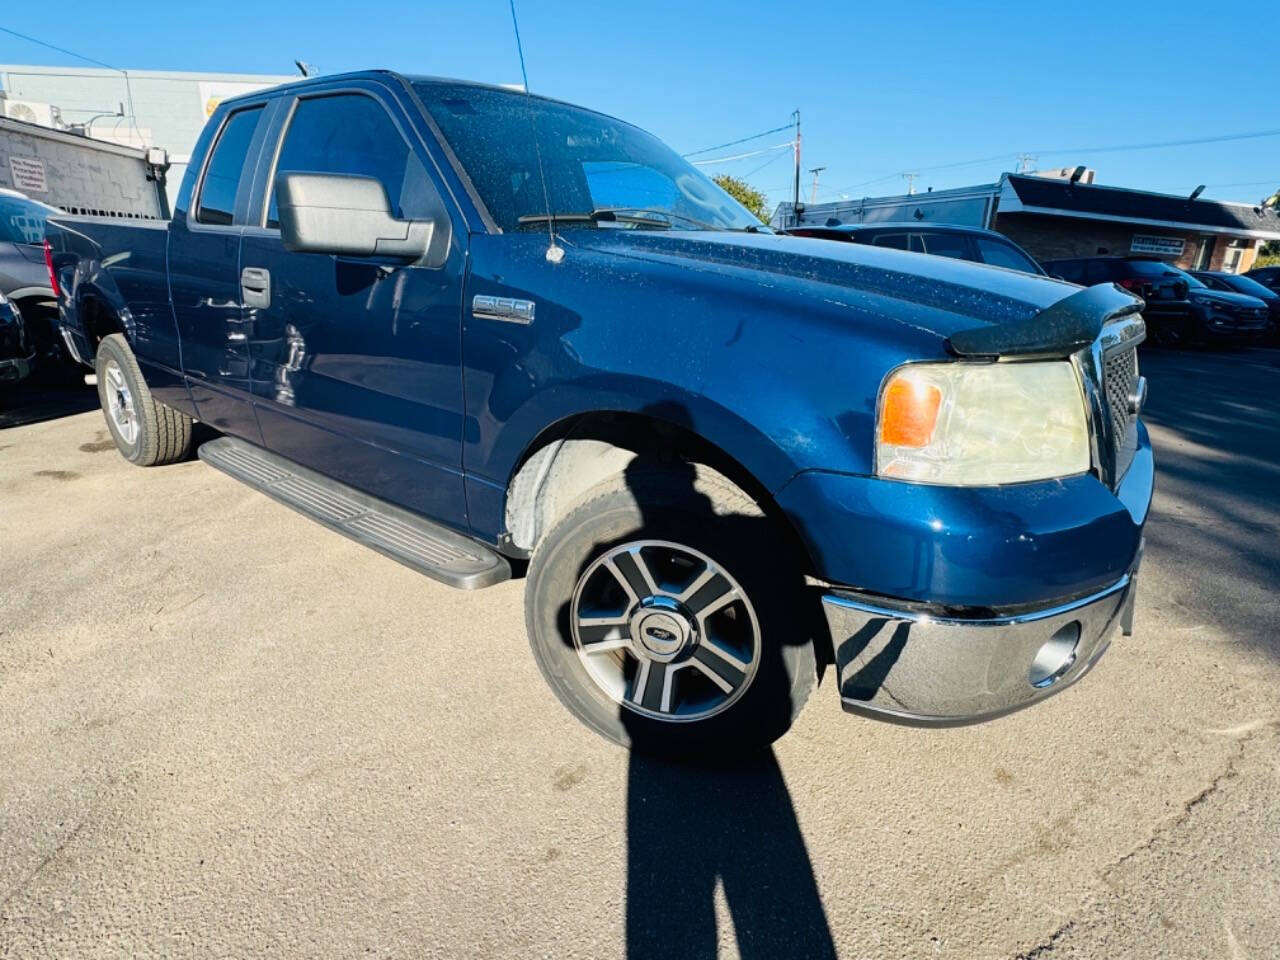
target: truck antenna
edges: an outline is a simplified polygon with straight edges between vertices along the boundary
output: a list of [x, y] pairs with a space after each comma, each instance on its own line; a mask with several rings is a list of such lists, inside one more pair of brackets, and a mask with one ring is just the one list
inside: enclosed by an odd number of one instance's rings
[[[544, 200], [544, 205], [549, 233], [549, 244], [545, 258], [552, 263], [560, 263], [564, 257], [564, 249], [556, 243], [554, 222], [536, 127], [536, 114], [531, 108], [530, 119], [533, 141]], [[532, 97], [529, 87], [515, 5], [515, 0], [509, 0], [515, 36], [520, 63], [524, 90], [527, 97]]]

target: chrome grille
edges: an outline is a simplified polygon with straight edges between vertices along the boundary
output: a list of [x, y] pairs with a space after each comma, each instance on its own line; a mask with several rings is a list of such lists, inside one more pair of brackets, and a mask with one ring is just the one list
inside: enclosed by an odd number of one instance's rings
[[1136, 387], [1138, 377], [1137, 354], [1134, 348], [1116, 350], [1104, 358], [1104, 389], [1108, 413], [1111, 421], [1113, 440], [1117, 442], [1123, 439], [1136, 415], [1130, 412], [1129, 399]]
[[1117, 489], [1137, 453], [1139, 413], [1131, 408], [1140, 405], [1145, 386], [1139, 372], [1136, 350], [1145, 338], [1145, 324], [1138, 314], [1126, 314], [1105, 324], [1095, 341], [1074, 357], [1082, 378], [1094, 444], [1094, 468], [1099, 479], [1113, 489]]

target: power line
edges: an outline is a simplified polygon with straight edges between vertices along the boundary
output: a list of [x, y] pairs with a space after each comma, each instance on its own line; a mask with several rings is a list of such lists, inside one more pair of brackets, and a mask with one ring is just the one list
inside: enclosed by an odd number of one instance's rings
[[734, 146], [772, 134], [792, 129], [792, 123], [788, 124], [753, 135], [725, 143], [681, 155], [686, 158]]
[[[1120, 145], [1033, 150], [1024, 153], [1037, 156], [1071, 154], [1086, 154], [1109, 153], [1196, 145], [1280, 136], [1280, 129], [1270, 129], [1260, 131], [1167, 141]], [[1011, 157], [1010, 152], [980, 158], [926, 167], [916, 168], [916, 172], [925, 173], [944, 171], [993, 162]], [[837, 195], [848, 191], [899, 177], [902, 173], [892, 173], [881, 177], [824, 192]]]
[[1280, 184], [1280, 177], [1276, 177], [1270, 179], [1257, 181], [1210, 184], [1206, 185], [1206, 189], [1213, 189], [1237, 187], [1275, 185]]
[[690, 161], [693, 166], [732, 162], [760, 155], [776, 150], [793, 147], [793, 141], [788, 141], [784, 143], [739, 154], [702, 160]]
[[29, 42], [63, 54], [122, 74], [126, 88], [126, 95], [129, 105], [129, 118], [131, 127], [141, 140], [141, 134], [137, 126], [133, 99], [130, 78], [127, 70], [115, 66], [19, 32], [10, 28], [0, 26], [0, 31]]
[[103, 62], [21, 33], [10, 28], [0, 26], [0, 31], [30, 42], [64, 54], [73, 58], [82, 60], [107, 69], [124, 73], [122, 69]]
[[784, 153], [778, 153], [765, 162], [747, 173], [742, 175], [744, 179], [749, 178], [787, 155]]

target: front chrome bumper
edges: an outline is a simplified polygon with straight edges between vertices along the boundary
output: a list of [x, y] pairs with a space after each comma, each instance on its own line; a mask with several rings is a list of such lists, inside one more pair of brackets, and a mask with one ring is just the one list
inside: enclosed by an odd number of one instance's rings
[[1027, 707], [1070, 686], [1086, 674], [1106, 650], [1116, 626], [1129, 627], [1136, 581], [1136, 563], [1134, 570], [1103, 591], [1054, 607], [986, 619], [968, 619], [933, 615], [869, 603], [862, 597], [838, 591], [825, 593], [823, 603], [834, 644], [841, 702], [846, 711], [898, 723], [923, 726], [955, 726], [982, 722]]

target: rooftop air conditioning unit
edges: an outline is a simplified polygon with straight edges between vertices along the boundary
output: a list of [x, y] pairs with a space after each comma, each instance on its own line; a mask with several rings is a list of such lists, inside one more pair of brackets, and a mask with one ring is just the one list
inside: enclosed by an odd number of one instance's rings
[[39, 125], [52, 128], [54, 124], [54, 108], [47, 103], [4, 97], [0, 97], [0, 112], [5, 118]]

